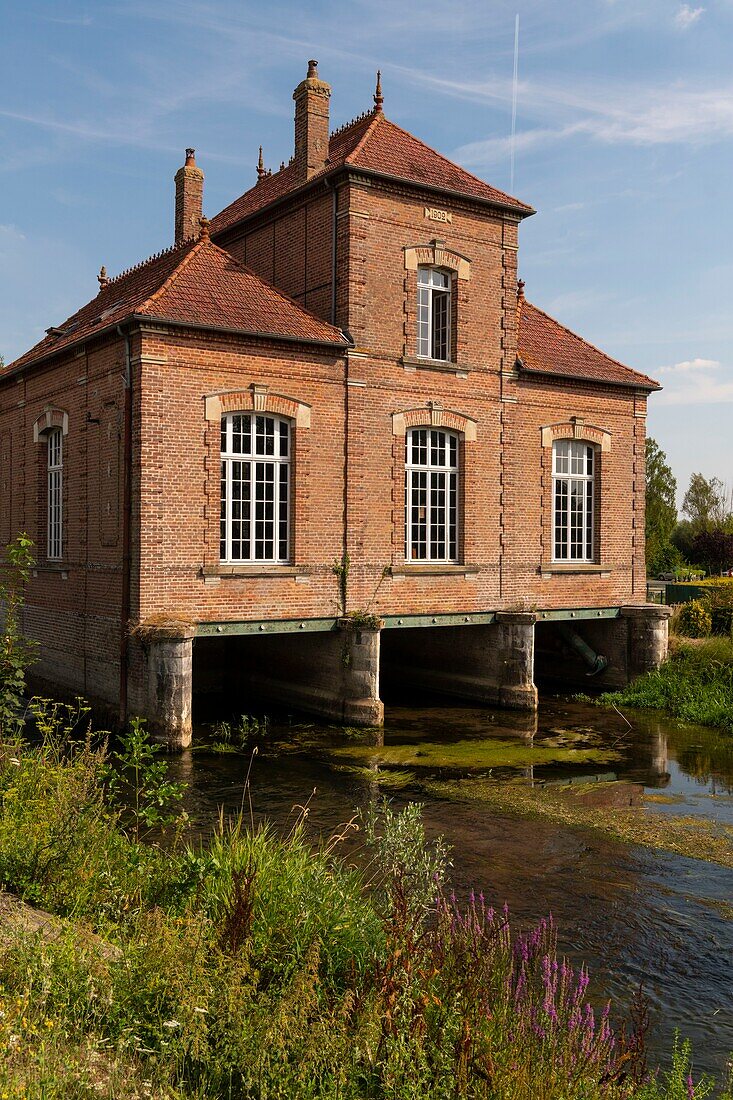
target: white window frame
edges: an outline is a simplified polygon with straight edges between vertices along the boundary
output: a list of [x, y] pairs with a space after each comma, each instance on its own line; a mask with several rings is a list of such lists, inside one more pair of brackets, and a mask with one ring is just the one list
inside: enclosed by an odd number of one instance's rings
[[47, 560], [52, 561], [61, 561], [63, 551], [63, 428], [57, 427], [46, 432], [47, 468]]
[[597, 501], [598, 449], [593, 444], [583, 440], [561, 439], [553, 441], [552, 454], [552, 547], [553, 563], [592, 563], [595, 559], [595, 521]]
[[[220, 536], [220, 562], [229, 565], [262, 564], [286, 564], [290, 561], [291, 465], [293, 439], [292, 422], [285, 418], [264, 413], [246, 411], [223, 414], [221, 421]], [[271, 505], [271, 516], [266, 516], [267, 504]], [[249, 424], [248, 434], [245, 422]]]
[[[449, 361], [451, 357], [452, 297], [452, 275], [450, 271], [426, 265], [420, 265], [417, 270], [418, 282], [418, 358], [422, 358], [441, 361]], [[441, 335], [438, 327], [442, 313], [445, 322], [444, 347], [440, 347]], [[442, 303], [440, 311], [436, 310], [436, 303], [439, 299]]]
[[460, 482], [460, 438], [459, 433], [440, 428], [421, 426], [408, 429], [406, 434], [405, 499], [405, 556], [407, 564], [427, 564], [432, 563], [455, 564], [459, 562]]

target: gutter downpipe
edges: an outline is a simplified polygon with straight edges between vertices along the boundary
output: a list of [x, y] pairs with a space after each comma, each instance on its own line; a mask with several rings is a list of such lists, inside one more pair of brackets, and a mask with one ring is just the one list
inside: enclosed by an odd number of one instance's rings
[[124, 399], [123, 428], [123, 474], [122, 590], [121, 597], [119, 702], [120, 724], [124, 729], [128, 718], [128, 662], [129, 650], [128, 627], [130, 616], [131, 570], [131, 525], [132, 503], [132, 385], [131, 350], [129, 329], [125, 332], [119, 324], [116, 329], [125, 342]]

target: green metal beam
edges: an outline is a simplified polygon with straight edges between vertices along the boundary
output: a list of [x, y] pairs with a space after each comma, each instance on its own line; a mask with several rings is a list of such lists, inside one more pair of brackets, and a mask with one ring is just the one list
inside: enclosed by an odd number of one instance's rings
[[334, 618], [325, 618], [321, 619], [285, 620], [267, 620], [220, 622], [207, 622], [196, 624], [196, 637], [227, 637], [241, 635], [283, 634], [313, 632], [325, 632], [337, 629], [338, 620]]
[[481, 625], [493, 623], [496, 617], [495, 612], [467, 612], [460, 614], [414, 615], [392, 616], [384, 616], [383, 620], [386, 628], [416, 628], [438, 626], [454, 626]]
[[621, 607], [611, 607], [609, 608], [587, 608], [557, 609], [541, 611], [537, 611], [537, 621], [561, 621], [599, 619], [614, 619], [620, 617]]
[[[327, 632], [337, 629], [338, 618], [314, 618], [312, 619], [233, 621], [199, 623], [196, 628], [196, 637], [225, 637], [247, 635], [278, 634], [294, 634], [310, 632]], [[455, 613], [453, 614], [384, 616], [385, 629], [397, 629], [481, 625], [493, 624], [496, 620], [496, 611]], [[619, 618], [620, 607], [605, 608], [590, 608], [556, 609], [536, 612], [538, 622], [549, 621], [562, 621]]]

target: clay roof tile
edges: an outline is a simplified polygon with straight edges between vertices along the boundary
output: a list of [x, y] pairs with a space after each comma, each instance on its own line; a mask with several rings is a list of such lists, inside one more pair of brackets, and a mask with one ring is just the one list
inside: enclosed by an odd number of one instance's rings
[[22, 356], [6, 366], [5, 372], [14, 371], [70, 347], [136, 315], [210, 328], [237, 330], [275, 338], [280, 337], [322, 344], [345, 344], [346, 340], [338, 329], [306, 311], [302, 306], [262, 280], [204, 235], [197, 241], [189, 241], [158, 254], [107, 282], [95, 297], [62, 324], [49, 330], [45, 338]]
[[527, 301], [524, 297], [520, 297], [518, 348], [520, 370], [529, 374], [547, 375], [624, 386], [651, 391], [662, 388], [655, 380], [616, 361]]

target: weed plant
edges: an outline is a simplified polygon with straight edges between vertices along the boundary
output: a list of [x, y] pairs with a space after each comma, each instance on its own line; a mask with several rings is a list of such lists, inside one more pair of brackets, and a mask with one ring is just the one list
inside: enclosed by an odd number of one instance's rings
[[595, 700], [602, 705], [621, 705], [662, 710], [676, 718], [733, 732], [733, 638], [711, 637], [694, 643], [681, 641], [674, 646], [668, 658], [658, 670], [644, 675], [621, 691], [601, 695]]
[[[153, 1098], [159, 1100], [391, 1099], [396, 1100], [700, 1100], [710, 1087], [692, 1075], [690, 1048], [680, 1044], [667, 1076], [655, 1077], [645, 1067], [643, 1011], [626, 1028], [612, 1024], [610, 1007], [591, 1004], [587, 971], [574, 969], [560, 957], [551, 920], [521, 934], [512, 928], [507, 910], [492, 909], [480, 894], [462, 906], [444, 887], [447, 851], [426, 841], [418, 807], [372, 813], [365, 824], [365, 869], [356, 870], [340, 854], [341, 839], [357, 826], [354, 821], [315, 848], [305, 837], [303, 815], [286, 837], [223, 816], [212, 840], [204, 846], [187, 840], [185, 819], [174, 819], [177, 791], [167, 790], [142, 726], [111, 755], [102, 739], [76, 735], [70, 710], [41, 708], [42, 741], [31, 745], [14, 735], [0, 743], [0, 883], [4, 890], [57, 916], [43, 931], [30, 922], [0, 923], [0, 1096], [9, 1100], [68, 1100]], [[163, 841], [143, 837], [150, 805], [165, 818]], [[126, 809], [117, 802], [123, 785], [130, 799]]]
[[266, 715], [261, 718], [242, 714], [235, 722], [223, 721], [217, 722], [213, 728], [214, 740], [211, 746], [212, 750], [219, 752], [237, 752], [265, 740], [270, 734], [270, 719]]

